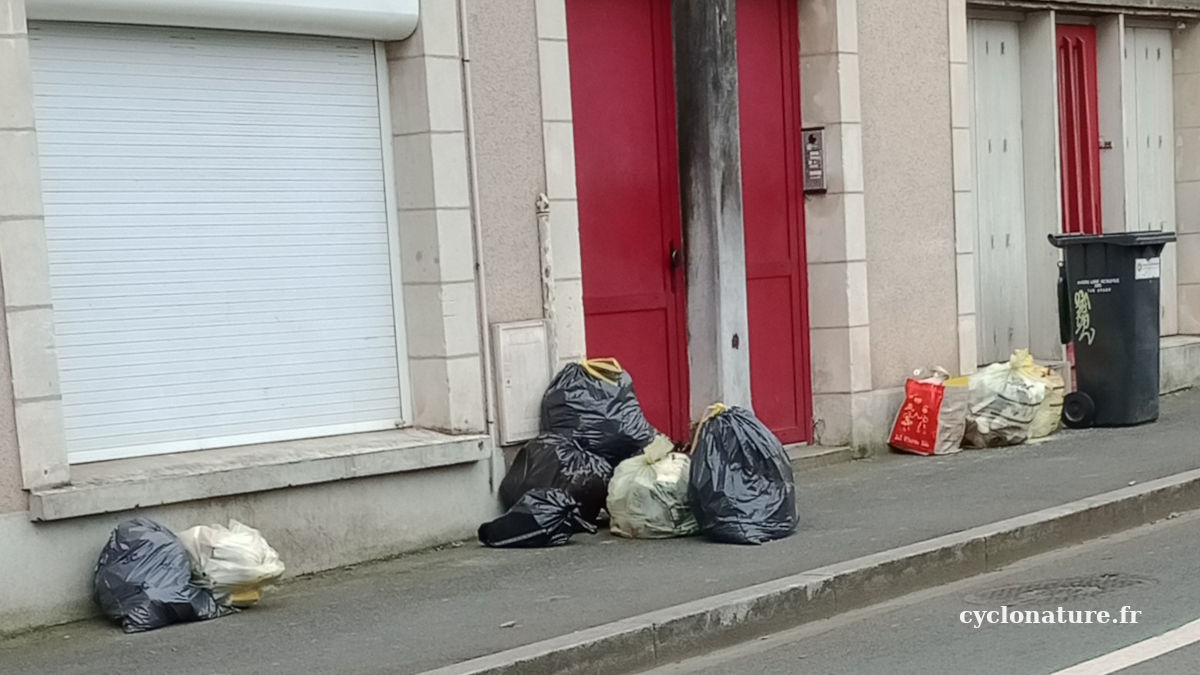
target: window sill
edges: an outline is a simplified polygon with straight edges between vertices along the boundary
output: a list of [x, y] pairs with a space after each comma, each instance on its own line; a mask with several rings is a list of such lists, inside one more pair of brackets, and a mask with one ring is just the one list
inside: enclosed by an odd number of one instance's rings
[[363, 477], [412, 471], [475, 462], [489, 458], [492, 450], [490, 439], [484, 435], [454, 436], [423, 429], [397, 430], [116, 460], [72, 466], [70, 485], [30, 492], [29, 515], [33, 521], [50, 521], [189, 501]]

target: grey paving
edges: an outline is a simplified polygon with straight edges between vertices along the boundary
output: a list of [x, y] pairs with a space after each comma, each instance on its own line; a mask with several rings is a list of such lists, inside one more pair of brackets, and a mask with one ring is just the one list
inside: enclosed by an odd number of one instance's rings
[[[1016, 564], [1008, 569], [886, 605], [770, 636], [737, 647], [650, 671], [656, 675], [740, 673], [747, 675], [822, 674], [895, 675], [1020, 673], [1032, 675], [1056, 672], [1181, 626], [1200, 617], [1200, 580], [1196, 562], [1200, 557], [1200, 513], [1145, 527]], [[1034, 583], [1048, 584], [1105, 574], [1136, 575], [1146, 582], [1096, 594], [1023, 603], [1013, 608], [1057, 612], [1058, 606], [1070, 610], [1104, 610], [1116, 615], [1124, 605], [1143, 612], [1137, 623], [1098, 625], [984, 625], [978, 629], [960, 622], [961, 611], [998, 609], [997, 604], [979, 604], [981, 594], [1014, 585]], [[1200, 646], [1193, 645], [1122, 671], [1131, 675], [1195, 674], [1200, 671]]]
[[1064, 433], [1043, 444], [933, 458], [893, 455], [800, 474], [801, 530], [795, 537], [760, 547], [721, 546], [694, 539], [657, 542], [619, 540], [605, 535], [578, 537], [566, 548], [535, 551], [495, 551], [468, 544], [290, 582], [253, 610], [210, 623], [178, 626], [144, 635], [126, 636], [101, 622], [82, 622], [0, 642], [0, 672], [43, 673], [154, 672], [168, 667], [171, 673], [412, 673], [436, 667], [956, 531], [1200, 467], [1200, 394], [1187, 393], [1163, 399], [1163, 418], [1155, 425], [1137, 428]]

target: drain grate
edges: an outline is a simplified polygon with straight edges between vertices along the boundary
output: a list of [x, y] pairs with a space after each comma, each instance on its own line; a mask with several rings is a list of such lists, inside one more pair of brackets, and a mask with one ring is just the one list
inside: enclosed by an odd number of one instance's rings
[[1048, 604], [1060, 604], [1068, 601], [1092, 597], [1128, 588], [1157, 583], [1153, 578], [1121, 573], [1103, 573], [1092, 575], [1050, 580], [1006, 586], [968, 594], [963, 599], [970, 604], [1020, 606]]

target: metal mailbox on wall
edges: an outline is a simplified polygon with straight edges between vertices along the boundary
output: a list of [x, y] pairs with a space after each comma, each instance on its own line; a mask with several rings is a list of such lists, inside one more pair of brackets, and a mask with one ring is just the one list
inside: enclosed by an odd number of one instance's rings
[[803, 189], [806, 194], [818, 194], [827, 192], [827, 182], [825, 164], [825, 156], [824, 127], [811, 127], [802, 129], [803, 137], [804, 171]]

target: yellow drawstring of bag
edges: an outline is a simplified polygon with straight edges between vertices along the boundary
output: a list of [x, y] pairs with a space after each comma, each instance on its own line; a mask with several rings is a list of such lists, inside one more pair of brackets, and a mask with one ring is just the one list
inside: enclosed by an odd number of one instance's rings
[[704, 426], [710, 419], [726, 411], [728, 408], [724, 403], [717, 402], [707, 408], [696, 428], [691, 446], [692, 452], [697, 446], [699, 437]]
[[616, 385], [619, 377], [624, 371], [617, 360], [613, 358], [598, 358], [596, 359], [581, 359], [579, 362], [580, 366], [589, 374], [597, 379]]

